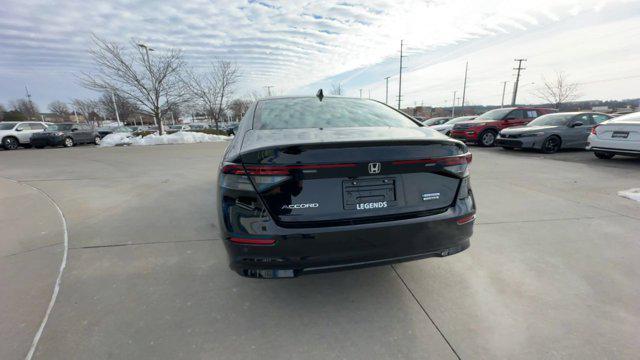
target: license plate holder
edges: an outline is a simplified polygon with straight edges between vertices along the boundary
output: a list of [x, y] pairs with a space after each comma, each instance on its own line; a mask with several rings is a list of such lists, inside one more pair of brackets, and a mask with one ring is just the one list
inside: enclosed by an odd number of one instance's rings
[[624, 139], [628, 138], [629, 134], [629, 132], [623, 131], [614, 131], [611, 137], [614, 138], [624, 138]]
[[363, 208], [363, 204], [380, 204], [384, 203], [384, 207], [391, 207], [395, 206], [397, 202], [396, 189], [396, 179], [391, 176], [386, 178], [370, 179], [363, 179], [347, 180], [343, 181], [343, 205], [345, 210], [358, 210]]

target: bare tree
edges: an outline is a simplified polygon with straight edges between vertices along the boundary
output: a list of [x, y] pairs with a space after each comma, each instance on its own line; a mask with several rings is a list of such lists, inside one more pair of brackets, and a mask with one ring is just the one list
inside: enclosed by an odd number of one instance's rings
[[139, 110], [135, 103], [132, 102], [118, 93], [114, 93], [113, 98], [111, 93], [105, 93], [97, 100], [98, 104], [99, 112], [103, 117], [111, 119], [117, 119], [114, 106], [114, 97], [119, 118], [124, 122], [128, 120], [134, 113], [139, 112]]
[[564, 73], [560, 71], [561, 72], [556, 72], [556, 76], [555, 80], [548, 80], [543, 77], [543, 81], [544, 87], [537, 89], [536, 93], [537, 97], [551, 104], [553, 104], [559, 109], [562, 104], [574, 100], [579, 96], [577, 92], [578, 85], [569, 81]]
[[240, 71], [237, 64], [229, 61], [219, 60], [210, 65], [205, 71], [198, 73], [193, 70], [186, 71], [182, 79], [184, 87], [193, 98], [197, 99], [205, 110], [207, 116], [214, 121], [217, 129], [219, 128], [219, 123], [222, 119], [228, 107], [231, 98], [240, 79]]
[[249, 108], [252, 102], [251, 100], [243, 99], [236, 99], [231, 101], [229, 105], [229, 109], [232, 113], [231, 118], [236, 121], [238, 121], [242, 118]]
[[48, 107], [49, 111], [64, 120], [68, 120], [70, 113], [70, 111], [66, 103], [57, 100], [52, 102], [48, 105]]
[[6, 108], [1, 104], [0, 105], [0, 120], [1, 122], [4, 118], [4, 113], [6, 112]]
[[38, 108], [30, 99], [19, 99], [11, 101], [9, 105], [12, 110], [17, 111], [25, 115], [29, 119], [35, 119], [39, 112]]
[[172, 107], [186, 100], [186, 94], [179, 77], [185, 65], [181, 51], [176, 49], [169, 49], [160, 53], [149, 54], [149, 48], [131, 42], [132, 51], [128, 51], [120, 44], [108, 41], [93, 34], [92, 38], [95, 46], [89, 53], [99, 69], [96, 74], [83, 73], [81, 77], [82, 83], [87, 88], [104, 92], [116, 92], [139, 107], [141, 111], [154, 117], [158, 122], [160, 135], [164, 133], [161, 118]]
[[98, 102], [96, 100], [88, 99], [73, 99], [71, 103], [77, 114], [82, 115], [87, 123], [93, 122], [100, 126], [99, 118], [97, 115], [99, 108]]
[[335, 83], [331, 85], [331, 89], [330, 94], [335, 95], [343, 95], [343, 89], [341, 84], [339, 83], [335, 84]]

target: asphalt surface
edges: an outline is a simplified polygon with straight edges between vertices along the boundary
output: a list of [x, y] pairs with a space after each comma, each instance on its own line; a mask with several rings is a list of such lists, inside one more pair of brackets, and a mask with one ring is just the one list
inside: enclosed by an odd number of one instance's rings
[[288, 280], [243, 279], [229, 270], [215, 221], [215, 177], [225, 143], [144, 147], [92, 148], [0, 151], [0, 359], [25, 359], [48, 308], [64, 252], [64, 217], [68, 234], [68, 255], [58, 295], [34, 351], [34, 359], [590, 359], [638, 359], [640, 343], [640, 203], [616, 196], [618, 191], [640, 186], [640, 160], [619, 158], [603, 161], [586, 152], [564, 152], [556, 155], [473, 148], [472, 183], [480, 209], [470, 250], [453, 256], [382, 267], [309, 276]]

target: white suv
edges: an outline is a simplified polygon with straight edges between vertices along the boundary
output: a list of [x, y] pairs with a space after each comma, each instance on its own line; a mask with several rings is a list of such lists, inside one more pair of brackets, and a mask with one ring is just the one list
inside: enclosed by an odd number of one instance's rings
[[12, 150], [16, 149], [20, 146], [29, 147], [30, 143], [31, 135], [37, 132], [41, 132], [46, 129], [46, 125], [41, 122], [0, 122], [0, 141], [5, 150]]

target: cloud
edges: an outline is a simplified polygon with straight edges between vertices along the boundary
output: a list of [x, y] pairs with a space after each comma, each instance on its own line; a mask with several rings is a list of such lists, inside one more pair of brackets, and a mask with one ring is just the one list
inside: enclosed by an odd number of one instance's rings
[[[458, 0], [375, 0], [363, 2], [339, 0], [311, 1], [267, 1], [149, 0], [134, 1], [116, 0], [112, 1], [76, 0], [57, 1], [33, 0], [4, 0], [0, 13], [0, 79], [22, 88], [18, 82], [34, 82], [44, 85], [41, 98], [60, 96], [60, 83], [71, 96], [86, 92], [71, 80], [73, 73], [92, 68], [87, 52], [90, 47], [89, 33], [93, 32], [109, 39], [124, 42], [134, 39], [148, 43], [159, 51], [173, 47], [183, 49], [189, 63], [199, 68], [217, 57], [232, 59], [238, 62], [244, 70], [243, 90], [261, 89], [266, 85], [276, 85], [276, 93], [296, 91], [306, 85], [343, 73], [358, 71], [362, 72], [388, 62], [397, 55], [399, 38], [406, 40], [408, 53], [415, 57], [441, 49], [452, 49], [466, 43], [513, 33], [526, 32], [547, 23], [553, 23], [616, 6], [630, 6], [618, 1], [604, 2], [600, 0], [550, 0], [524, 1], [488, 0], [473, 2]], [[0, 100], [4, 101], [21, 95], [6, 88], [0, 91]], [[428, 66], [427, 60], [409, 71]]]

